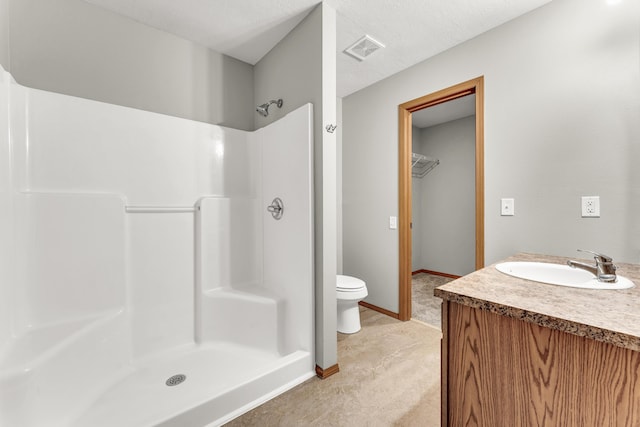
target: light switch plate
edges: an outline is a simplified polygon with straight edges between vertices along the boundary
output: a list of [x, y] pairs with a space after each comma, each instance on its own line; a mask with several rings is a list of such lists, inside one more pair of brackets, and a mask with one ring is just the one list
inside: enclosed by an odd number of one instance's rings
[[512, 198], [502, 198], [501, 201], [501, 215], [504, 216], [512, 216], [515, 214], [514, 211], [514, 199]]
[[397, 217], [395, 216], [390, 216], [389, 219], [389, 229], [397, 229]]

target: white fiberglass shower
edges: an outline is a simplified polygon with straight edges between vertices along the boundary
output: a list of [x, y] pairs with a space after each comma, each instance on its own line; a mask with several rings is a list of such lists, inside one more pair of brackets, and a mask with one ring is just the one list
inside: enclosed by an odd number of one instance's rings
[[[219, 425], [314, 375], [313, 328], [312, 105], [303, 106], [273, 124], [252, 133], [23, 87], [15, 83], [7, 72], [0, 70], [0, 426], [180, 426]], [[278, 197], [285, 206], [278, 220], [266, 208]]]

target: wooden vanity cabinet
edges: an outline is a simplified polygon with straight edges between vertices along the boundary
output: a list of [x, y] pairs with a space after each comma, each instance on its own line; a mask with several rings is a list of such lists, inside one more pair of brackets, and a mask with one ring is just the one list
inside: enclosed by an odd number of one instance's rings
[[588, 427], [627, 426], [640, 427], [640, 353], [611, 344], [543, 327], [536, 324], [445, 300], [443, 306], [442, 377], [442, 426], [475, 426], [498, 427], [535, 426]]

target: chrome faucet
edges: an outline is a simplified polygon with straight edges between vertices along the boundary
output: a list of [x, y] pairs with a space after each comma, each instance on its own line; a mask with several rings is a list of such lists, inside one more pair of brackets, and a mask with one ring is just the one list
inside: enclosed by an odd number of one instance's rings
[[588, 271], [596, 276], [597, 280], [601, 282], [612, 283], [617, 282], [617, 277], [615, 272], [617, 268], [613, 263], [611, 257], [591, 251], [578, 249], [581, 252], [593, 253], [596, 264], [595, 266], [572, 260], [567, 261], [568, 265], [573, 268], [579, 268]]

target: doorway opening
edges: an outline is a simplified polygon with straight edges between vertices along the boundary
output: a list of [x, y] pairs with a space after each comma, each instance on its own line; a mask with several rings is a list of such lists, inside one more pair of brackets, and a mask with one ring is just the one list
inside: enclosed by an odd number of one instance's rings
[[399, 105], [399, 284], [399, 309], [398, 318], [405, 321], [411, 319], [412, 237], [412, 113], [470, 95], [475, 94], [475, 269], [484, 268], [484, 113], [483, 109], [484, 103], [483, 76], [479, 77], [415, 99]]

